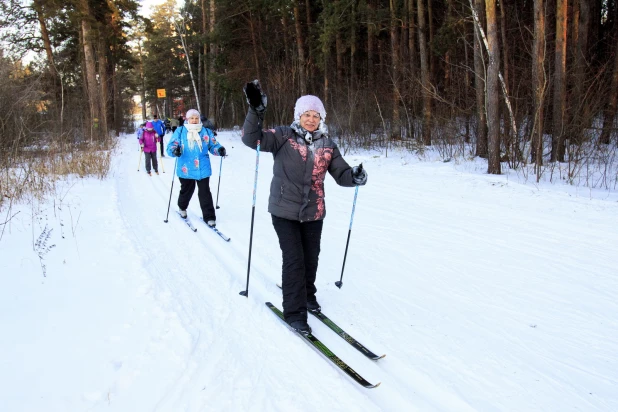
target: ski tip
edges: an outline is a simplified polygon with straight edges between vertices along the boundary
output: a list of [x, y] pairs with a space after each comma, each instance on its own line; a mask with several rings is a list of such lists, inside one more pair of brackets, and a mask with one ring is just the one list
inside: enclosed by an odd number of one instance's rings
[[366, 386], [366, 388], [370, 389], [379, 387], [381, 384], [381, 382], [378, 382], [377, 384], [369, 386]]
[[378, 357], [374, 358], [372, 359], [376, 361], [382, 359], [387, 355], [385, 354], [382, 355]]

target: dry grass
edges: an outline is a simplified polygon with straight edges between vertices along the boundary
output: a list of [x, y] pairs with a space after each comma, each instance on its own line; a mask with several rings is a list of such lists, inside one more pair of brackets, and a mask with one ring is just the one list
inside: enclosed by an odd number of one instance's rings
[[0, 211], [8, 204], [30, 199], [41, 201], [47, 197], [56, 195], [56, 185], [59, 179], [72, 175], [79, 176], [80, 178], [89, 177], [105, 178], [110, 170], [111, 160], [117, 141], [111, 140], [105, 147], [84, 145], [77, 147], [70, 153], [60, 152], [55, 148], [34, 151], [24, 151], [12, 162], [16, 167], [7, 167], [0, 169]]

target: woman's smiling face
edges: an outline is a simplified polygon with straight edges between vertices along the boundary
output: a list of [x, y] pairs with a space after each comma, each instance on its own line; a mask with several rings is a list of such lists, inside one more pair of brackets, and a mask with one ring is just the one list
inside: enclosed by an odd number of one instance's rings
[[319, 113], [313, 110], [309, 110], [300, 116], [300, 126], [306, 130], [310, 132], [314, 132], [318, 127], [321, 119]]

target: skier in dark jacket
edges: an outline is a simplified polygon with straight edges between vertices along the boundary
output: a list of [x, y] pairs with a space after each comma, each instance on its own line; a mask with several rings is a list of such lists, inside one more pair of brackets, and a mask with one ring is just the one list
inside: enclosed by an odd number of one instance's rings
[[328, 135], [325, 123], [326, 112], [320, 98], [310, 95], [302, 96], [297, 100], [294, 111], [295, 121], [289, 126], [279, 126], [269, 130], [262, 130], [263, 115], [267, 105], [267, 97], [262, 91], [258, 80], [246, 84], [244, 90], [250, 107], [244, 123], [242, 142], [255, 150], [260, 140], [260, 151], [273, 153], [274, 162], [268, 207], [282, 252], [282, 285], [284, 318], [289, 325], [301, 333], [310, 333], [311, 329], [307, 322], [307, 310], [319, 312], [321, 308], [317, 301], [315, 284], [325, 208], [324, 180], [327, 170], [339, 186], [350, 187], [367, 184], [367, 174], [361, 166], [350, 167], [343, 158], [336, 144]]

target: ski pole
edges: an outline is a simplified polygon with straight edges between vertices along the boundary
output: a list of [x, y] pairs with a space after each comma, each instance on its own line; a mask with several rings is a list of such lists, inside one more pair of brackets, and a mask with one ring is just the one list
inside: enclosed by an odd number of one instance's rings
[[256, 156], [256, 162], [254, 183], [253, 194], [252, 214], [251, 218], [250, 239], [249, 245], [248, 264], [247, 275], [246, 290], [240, 292], [239, 294], [243, 296], [248, 297], [251, 256], [252, 246], [253, 229], [254, 225], [254, 219], [256, 199], [256, 193], [258, 174], [259, 160], [260, 144], [260, 140], [257, 141]]
[[[357, 198], [359, 186], [356, 186], [353, 204], [349, 228], [345, 250], [343, 261], [343, 263], [340, 280], [335, 282], [335, 285], [339, 288], [343, 287], [342, 286], [342, 281], [345, 265], [347, 254], [350, 238], [352, 228], [353, 220]], [[360, 167], [362, 168], [362, 163]]]
[[171, 200], [174, 182], [175, 175], [177, 162], [178, 161], [178, 157], [176, 157], [174, 168], [174, 172], [173, 174], [171, 187], [170, 191], [170, 195], [168, 203], [167, 213], [166, 218], [163, 222], [168, 223], [169, 212], [171, 203]]
[[221, 178], [222, 164], [224, 157], [221, 157], [220, 166], [220, 170], [219, 174], [217, 192], [216, 205], [216, 209], [218, 209], [220, 208], [218, 204], [219, 191]]
[[140, 152], [138, 162], [138, 166], [137, 171], [139, 172], [140, 170], [141, 158], [142, 152], [143, 154], [143, 150], [144, 149], [140, 148]]

